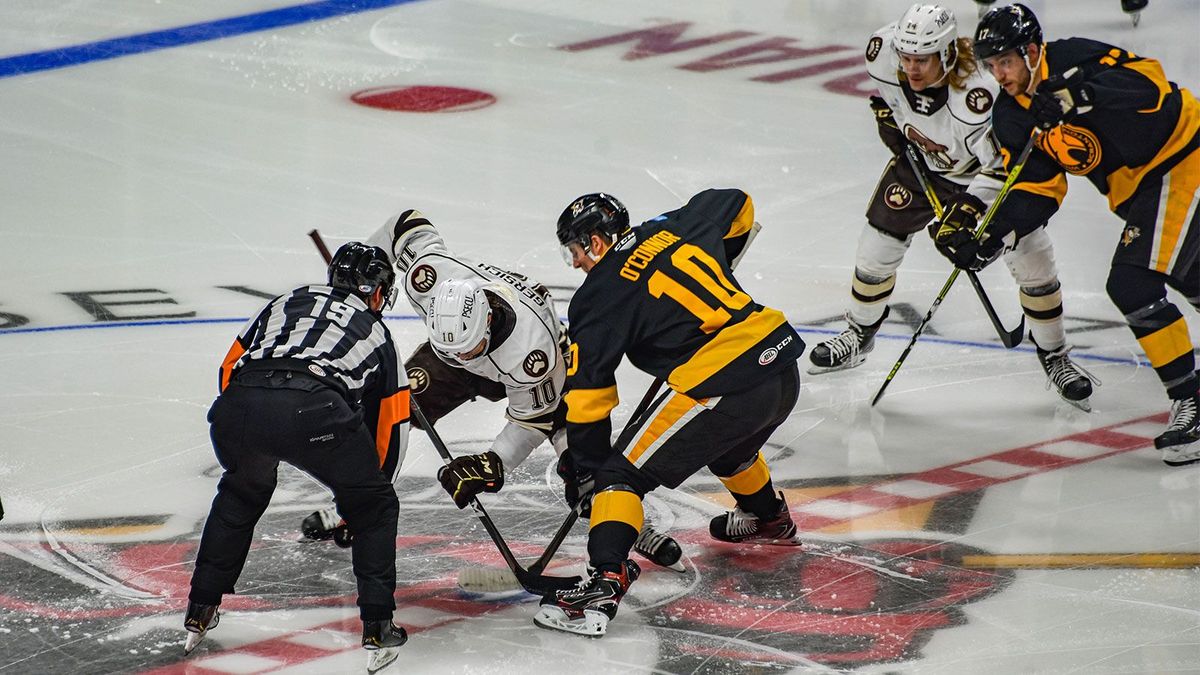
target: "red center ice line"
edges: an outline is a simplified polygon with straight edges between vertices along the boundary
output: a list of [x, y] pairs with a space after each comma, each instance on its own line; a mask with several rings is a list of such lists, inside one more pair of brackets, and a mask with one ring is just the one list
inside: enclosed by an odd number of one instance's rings
[[1085, 463], [1150, 446], [1167, 422], [1167, 413], [1161, 413], [997, 453], [891, 480], [864, 486], [792, 507], [791, 511], [800, 531], [812, 531], [871, 515], [957, 494], [974, 491], [1003, 483]]

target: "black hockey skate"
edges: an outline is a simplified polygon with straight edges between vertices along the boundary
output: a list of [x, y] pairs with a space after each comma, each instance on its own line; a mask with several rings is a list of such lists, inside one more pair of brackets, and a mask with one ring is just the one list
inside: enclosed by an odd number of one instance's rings
[[978, 18], [982, 18], [990, 8], [997, 0], [975, 0], [978, 5]]
[[1091, 412], [1090, 399], [1093, 389], [1093, 383], [1100, 384], [1097, 378], [1071, 360], [1069, 356], [1070, 348], [1064, 346], [1050, 352], [1037, 345], [1037, 356], [1047, 377], [1047, 389], [1053, 386], [1064, 401], [1086, 412]]
[[562, 591], [543, 597], [538, 613], [534, 617], [534, 623], [540, 627], [594, 637], [601, 637], [606, 634], [608, 622], [616, 616], [619, 604], [630, 585], [640, 576], [640, 567], [632, 560], [626, 560], [618, 571], [595, 571], [575, 588]]
[[753, 514], [743, 511], [740, 507], [714, 518], [710, 522], [710, 535], [717, 540], [732, 543], [760, 543], [791, 546], [802, 545], [797, 535], [797, 530], [782, 494], [778, 493], [779, 504], [777, 514], [769, 520], [763, 520]]
[[407, 633], [404, 628], [395, 624], [389, 619], [381, 620], [363, 620], [362, 647], [369, 652], [367, 669], [369, 674], [379, 672], [396, 660], [399, 654], [399, 648], [407, 642]]
[[219, 606], [202, 604], [189, 601], [185, 617], [184, 627], [188, 633], [184, 648], [185, 655], [191, 653], [204, 639], [208, 631], [217, 626], [219, 622]]
[[1138, 27], [1140, 20], [1140, 12], [1147, 7], [1149, 0], [1121, 0], [1121, 6], [1123, 11], [1129, 15], [1134, 27]]
[[890, 308], [885, 308], [884, 313], [874, 324], [863, 326], [847, 317], [849, 327], [834, 338], [818, 343], [810, 352], [810, 360], [813, 365], [808, 370], [809, 374], [819, 374], [852, 368], [862, 364], [865, 360], [866, 356], [874, 348], [874, 336], [890, 312]]
[[643, 527], [633, 546], [634, 551], [654, 564], [679, 572], [684, 572], [685, 568], [680, 561], [682, 554], [681, 548], [675, 540], [667, 535], [656, 531], [648, 522]]
[[1155, 439], [1155, 447], [1161, 451], [1163, 462], [1171, 466], [1182, 466], [1200, 461], [1200, 394], [1184, 399], [1173, 400], [1170, 420], [1166, 431]]

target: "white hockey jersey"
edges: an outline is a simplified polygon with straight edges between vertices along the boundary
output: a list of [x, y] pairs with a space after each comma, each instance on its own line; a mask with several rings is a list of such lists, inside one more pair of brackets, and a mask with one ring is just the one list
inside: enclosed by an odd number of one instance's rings
[[447, 279], [484, 279], [483, 289], [496, 295], [508, 306], [515, 318], [513, 330], [501, 344], [490, 346], [488, 354], [464, 363], [443, 359], [451, 366], [463, 368], [476, 375], [503, 384], [507, 392], [507, 425], [497, 438], [493, 448], [508, 467], [516, 466], [550, 434], [550, 424], [534, 421], [556, 409], [561, 400], [566, 368], [560, 345], [565, 330], [555, 311], [550, 295], [543, 285], [522, 275], [486, 263], [470, 261], [453, 255], [433, 225], [422, 224], [410, 229], [393, 245], [393, 230], [402, 213], [390, 219], [366, 241], [388, 252], [402, 279], [403, 292], [418, 316], [426, 316], [437, 285]]
[[866, 48], [866, 67], [879, 93], [892, 110], [897, 124], [904, 136], [919, 149], [928, 170], [962, 186], [989, 205], [995, 197], [1005, 177], [998, 147], [991, 134], [991, 110], [999, 91], [999, 85], [982, 66], [967, 79], [962, 90], [946, 85], [915, 93], [903, 78], [896, 50], [892, 47], [896, 26], [893, 22], [871, 35]]

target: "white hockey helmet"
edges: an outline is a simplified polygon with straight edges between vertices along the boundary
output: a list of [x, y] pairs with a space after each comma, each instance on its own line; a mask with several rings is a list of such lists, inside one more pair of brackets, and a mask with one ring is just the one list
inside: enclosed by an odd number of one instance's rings
[[896, 52], [915, 56], [937, 54], [943, 68], [947, 73], [951, 71], [957, 59], [956, 41], [958, 36], [956, 20], [953, 12], [936, 4], [926, 5], [914, 4], [905, 13], [896, 25], [893, 41], [893, 46]]
[[478, 350], [481, 342], [485, 343], [490, 337], [490, 308], [483, 288], [485, 281], [476, 279], [470, 280], [449, 279], [439, 285], [429, 305], [429, 311], [425, 322], [431, 346], [443, 355], [459, 361], [471, 360], [458, 356]]

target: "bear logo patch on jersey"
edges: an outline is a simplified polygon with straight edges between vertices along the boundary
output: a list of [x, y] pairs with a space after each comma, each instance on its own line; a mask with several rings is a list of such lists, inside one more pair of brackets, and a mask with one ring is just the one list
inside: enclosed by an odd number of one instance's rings
[[532, 377], [539, 377], [547, 371], [549, 363], [547, 354], [541, 350], [535, 350], [527, 355], [523, 362], [523, 368], [526, 374]]
[[912, 201], [912, 193], [907, 189], [896, 183], [892, 183], [887, 186], [884, 195], [884, 200], [887, 206], [894, 210], [901, 210], [907, 207]]
[[1074, 175], [1085, 175], [1100, 164], [1102, 154], [1099, 140], [1092, 131], [1078, 126], [1063, 124], [1039, 135], [1037, 143], [1038, 147], [1068, 172]]
[[423, 368], [417, 367], [407, 369], [407, 375], [410, 385], [410, 390], [411, 394], [419, 394], [424, 392], [428, 387], [430, 380], [428, 373]]
[[974, 88], [966, 94], [965, 101], [967, 108], [972, 112], [978, 114], [986, 113], [992, 106], [993, 102], [993, 98], [990, 92], [983, 88]]
[[435, 270], [429, 265], [420, 265], [413, 270], [410, 276], [411, 283], [414, 289], [421, 293], [427, 293], [432, 289], [437, 280], [437, 275]]
[[873, 62], [877, 59], [883, 44], [882, 38], [878, 36], [874, 36], [869, 40], [866, 50], [865, 55], [867, 62]]

